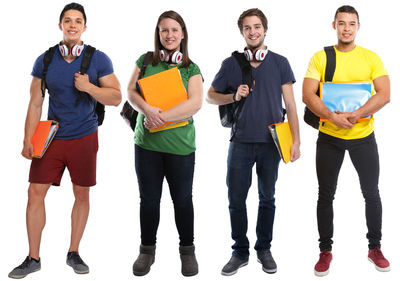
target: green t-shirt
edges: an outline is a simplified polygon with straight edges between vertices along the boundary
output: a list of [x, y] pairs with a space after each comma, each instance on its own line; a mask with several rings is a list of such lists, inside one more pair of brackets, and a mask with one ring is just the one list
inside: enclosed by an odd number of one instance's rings
[[[144, 115], [139, 113], [137, 119], [134, 141], [138, 145], [142, 148], [155, 151], [180, 155], [188, 155], [196, 150], [195, 139], [195, 128], [193, 122], [193, 118], [190, 117], [189, 124], [185, 126], [152, 133], [144, 127]], [[160, 62], [154, 66], [150, 63], [147, 67], [144, 76], [145, 77], [167, 70], [174, 67], [178, 67], [186, 90], [187, 92], [188, 81], [193, 76], [201, 73], [199, 68], [196, 64], [192, 63], [186, 68], [182, 67], [180, 63], [178, 66], [172, 66], [164, 62]], [[145, 54], [136, 61], [136, 63], [139, 69], [142, 67]]]

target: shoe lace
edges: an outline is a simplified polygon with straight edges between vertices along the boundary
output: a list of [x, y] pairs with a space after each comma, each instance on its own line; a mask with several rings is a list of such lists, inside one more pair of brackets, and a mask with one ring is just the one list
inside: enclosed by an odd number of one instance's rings
[[24, 269], [28, 267], [30, 263], [30, 261], [31, 261], [29, 257], [27, 257], [21, 265], [16, 268], [20, 269]]
[[73, 257], [71, 257], [75, 264], [79, 264], [86, 265], [84, 261], [83, 261], [78, 253], [75, 253], [71, 256]]
[[374, 254], [376, 258], [380, 259], [384, 259], [384, 257], [382, 252], [379, 248], [375, 248], [377, 249], [374, 249]]
[[320, 253], [320, 258], [318, 262], [319, 263], [324, 263], [324, 264], [328, 263], [328, 259], [330, 255], [330, 253], [326, 251], [324, 251]]

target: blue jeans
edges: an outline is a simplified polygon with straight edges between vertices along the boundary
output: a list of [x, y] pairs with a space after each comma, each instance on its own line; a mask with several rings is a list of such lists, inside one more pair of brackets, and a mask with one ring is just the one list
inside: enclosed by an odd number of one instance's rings
[[160, 216], [160, 202], [164, 177], [165, 177], [168, 183], [174, 207], [175, 217], [175, 223], [178, 231], [181, 246], [189, 246], [193, 245], [193, 223], [194, 217], [192, 197], [192, 189], [195, 159], [195, 152], [188, 155], [178, 155], [147, 150], [135, 145], [135, 165], [140, 194], [140, 213], [141, 241], [142, 245], [151, 246], [156, 244], [156, 237]]
[[232, 238], [235, 242], [232, 247], [233, 251], [233, 255], [246, 259], [249, 255], [249, 241], [246, 235], [248, 226], [247, 218], [246, 201], [247, 196], [252, 180], [252, 169], [255, 162], [258, 179], [258, 186], [259, 200], [257, 224], [256, 228], [257, 240], [255, 246], [255, 250], [260, 251], [271, 247], [275, 209], [275, 185], [277, 178], [280, 159], [278, 151], [273, 143], [246, 143], [230, 142], [227, 164], [227, 180], [229, 205], [232, 233]]

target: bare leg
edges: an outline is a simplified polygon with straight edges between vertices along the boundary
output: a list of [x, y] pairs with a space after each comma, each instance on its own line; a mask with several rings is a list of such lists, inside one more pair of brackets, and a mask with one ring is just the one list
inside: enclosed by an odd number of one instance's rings
[[26, 220], [28, 237], [29, 245], [29, 256], [35, 259], [39, 259], [40, 255], [39, 256], [40, 247], [42, 232], [44, 228], [46, 221], [45, 204], [44, 200], [48, 190], [52, 184], [41, 184], [31, 183], [29, 187], [28, 194], [28, 201], [26, 213]]
[[73, 184], [73, 190], [75, 198], [75, 202], [72, 210], [71, 219], [71, 242], [69, 252], [78, 252], [80, 242], [84, 232], [86, 225], [89, 213], [90, 206], [89, 201], [89, 195], [90, 187], [84, 187], [77, 185]]

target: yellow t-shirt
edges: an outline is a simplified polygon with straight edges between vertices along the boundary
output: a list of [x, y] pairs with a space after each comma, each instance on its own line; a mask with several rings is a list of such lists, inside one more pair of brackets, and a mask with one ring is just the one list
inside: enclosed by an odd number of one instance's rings
[[[336, 58], [336, 66], [332, 82], [336, 83], [365, 82], [370, 82], [372, 85], [372, 96], [374, 93], [373, 85], [372, 81], [378, 77], [388, 75], [388, 74], [379, 56], [373, 52], [357, 45], [351, 52], [339, 52], [335, 46]], [[367, 121], [362, 121], [357, 123], [350, 129], [342, 129], [330, 122], [320, 122], [319, 130], [322, 132], [337, 138], [346, 139], [357, 139], [366, 137], [374, 131], [374, 118], [373, 117]], [[306, 73], [305, 78], [310, 78], [315, 79], [321, 82], [324, 82], [326, 65], [327, 61], [326, 55], [324, 49], [315, 54], [311, 59]]]

